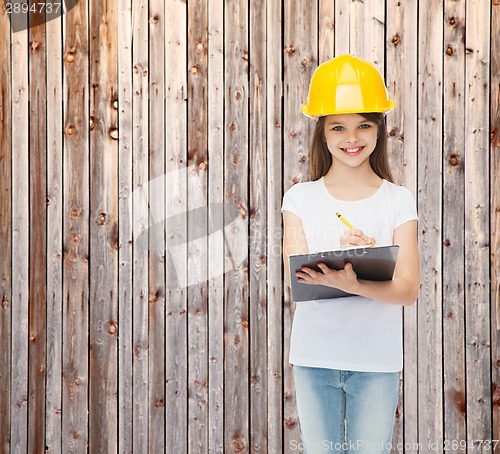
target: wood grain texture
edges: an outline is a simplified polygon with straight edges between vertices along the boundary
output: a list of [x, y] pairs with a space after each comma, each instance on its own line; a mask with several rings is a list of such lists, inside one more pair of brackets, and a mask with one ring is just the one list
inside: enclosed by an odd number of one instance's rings
[[444, 43], [445, 49], [443, 75], [443, 92], [445, 101], [443, 115], [444, 124], [443, 163], [443, 212], [453, 212], [454, 216], [444, 216], [443, 221], [443, 321], [443, 389], [445, 429], [444, 440], [466, 440], [465, 355], [465, 342], [464, 317], [465, 313], [464, 284], [459, 277], [464, 276], [465, 270], [464, 226], [465, 206], [465, 198], [456, 196], [465, 192], [464, 168], [465, 164], [465, 132], [464, 128], [465, 116], [465, 82], [464, 78], [465, 36], [465, 1], [445, 2], [444, 21]]
[[[97, 452], [116, 452], [118, 448], [118, 367], [117, 363], [118, 347], [118, 137], [118, 92], [117, 69], [117, 0], [90, 3], [90, 40], [89, 44], [90, 106], [90, 238], [90, 308], [89, 315], [90, 361], [89, 380], [90, 404], [89, 413], [90, 449]], [[99, 401], [99, 405], [91, 404]]]
[[208, 122], [207, 110], [208, 106], [208, 57], [207, 53], [208, 35], [208, 0], [198, 0], [188, 3], [188, 26], [187, 49], [188, 86], [187, 124], [188, 136], [187, 147], [188, 151], [187, 162], [189, 172], [187, 192], [187, 223], [188, 227], [187, 238], [187, 266], [188, 276], [195, 277], [194, 283], [187, 288], [188, 306], [188, 394], [188, 449], [192, 452], [208, 452], [208, 446], [208, 331], [208, 263], [206, 259], [208, 251], [207, 237], [210, 233], [212, 219], [208, 202]]
[[[465, 313], [467, 382], [467, 427], [468, 453], [477, 452], [486, 452], [492, 448], [473, 440], [492, 440], [491, 414], [492, 408], [490, 382], [491, 378], [490, 365], [491, 342], [489, 316], [490, 312], [489, 271], [490, 264], [489, 207], [489, 188], [483, 177], [488, 174], [489, 164], [488, 128], [489, 112], [488, 104], [489, 94], [489, 72], [490, 49], [488, 37], [482, 30], [482, 24], [489, 23], [490, 15], [489, 2], [468, 0], [466, 7], [466, 17], [465, 96], [466, 101], [465, 118], [465, 248], [466, 255], [465, 268], [465, 293], [466, 309]], [[483, 371], [478, 374], [473, 371]]]
[[11, 72], [16, 76], [11, 78], [12, 108], [12, 218], [12, 264], [11, 363], [10, 367], [12, 384], [10, 400], [11, 437], [10, 442], [10, 450], [14, 453], [25, 453], [28, 448], [28, 369], [28, 356], [29, 318], [28, 314], [29, 286], [29, 169], [29, 100], [28, 31], [24, 30], [12, 35], [11, 42]]
[[[500, 187], [497, 181], [500, 174], [500, 1], [492, 5], [491, 14], [490, 73], [490, 203], [490, 234], [491, 254], [490, 258], [491, 300], [491, 331], [492, 337], [491, 341], [492, 349], [491, 357], [492, 361], [492, 440], [500, 439]], [[494, 454], [500, 453], [500, 446], [495, 446]]]
[[[307, 159], [314, 123], [303, 116], [300, 109], [308, 94], [309, 82], [314, 70], [318, 66], [317, 55], [317, 9], [311, 8], [307, 1], [293, 2], [287, 0], [284, 4], [284, 34], [285, 50], [283, 67], [284, 73], [283, 87], [284, 91], [284, 100], [283, 147], [286, 152], [283, 159], [283, 175], [284, 183], [283, 192], [287, 191], [294, 183], [310, 180], [309, 165]], [[283, 318], [284, 390], [284, 431], [283, 440], [285, 453], [300, 440], [299, 422], [295, 402], [295, 395], [292, 366], [288, 363], [290, 334], [295, 306], [290, 297], [290, 289], [285, 286]]]
[[419, 37], [418, 82], [418, 135], [419, 139], [418, 160], [419, 238], [421, 250], [433, 250], [433, 255], [425, 254], [422, 260], [421, 289], [418, 305], [418, 431], [419, 441], [423, 446], [422, 453], [432, 452], [432, 443], [442, 446], [443, 441], [442, 428], [442, 337], [441, 333], [442, 321], [442, 307], [441, 303], [442, 287], [440, 276], [442, 272], [441, 253], [442, 244], [441, 231], [442, 209], [441, 190], [442, 148], [441, 144], [442, 132], [441, 120], [442, 116], [442, 62], [441, 45], [443, 33], [441, 16], [435, 13], [442, 10], [443, 4], [438, 0], [419, 4], [419, 19], [421, 26]]
[[12, 161], [12, 95], [10, 75], [11, 61], [11, 38], [9, 21], [4, 4], [0, 4], [0, 60], [5, 63], [0, 67], [0, 242], [3, 252], [0, 256], [0, 387], [0, 412], [3, 416], [0, 421], [0, 451], [8, 452], [10, 444], [10, 408], [11, 386], [11, 345], [12, 327], [11, 323], [12, 311]]
[[133, 197], [133, 235], [134, 239], [133, 258], [133, 352], [132, 375], [133, 415], [133, 452], [146, 452], [149, 445], [149, 356], [148, 317], [149, 310], [148, 303], [148, 244], [145, 240], [149, 223], [149, 164], [148, 160], [149, 152], [149, 47], [148, 2], [144, 0], [133, 0], [132, 5], [133, 19], [132, 40], [132, 63], [133, 67], [132, 78], [133, 95], [132, 104], [132, 125], [133, 175], [132, 186], [134, 194], [140, 193], [141, 197]]
[[[224, 453], [224, 277], [225, 265], [224, 242], [222, 236], [210, 235], [208, 239], [208, 266], [210, 277], [208, 291], [209, 304], [208, 309], [208, 447], [211, 453]], [[224, 81], [224, 27], [223, 0], [209, 1], [208, 8], [208, 34], [210, 38], [207, 43], [208, 55], [207, 77], [208, 81], [207, 93], [208, 111], [208, 140], [209, 160], [208, 185], [210, 189], [208, 193], [209, 206], [216, 206], [223, 203], [224, 197]], [[209, 207], [209, 216], [211, 211]]]
[[226, 232], [225, 240], [227, 244], [226, 254], [232, 257], [232, 269], [226, 276], [224, 285], [225, 307], [224, 323], [225, 343], [225, 383], [224, 387], [225, 437], [224, 443], [225, 451], [229, 453], [245, 451], [250, 449], [250, 430], [248, 417], [250, 408], [249, 393], [250, 376], [240, 365], [249, 363], [249, 262], [247, 254], [242, 257], [235, 253], [241, 247], [247, 248], [249, 243], [248, 232], [249, 213], [248, 204], [249, 197], [247, 188], [249, 156], [248, 103], [249, 94], [248, 73], [249, 46], [248, 37], [249, 22], [247, 4], [243, 1], [226, 1], [224, 5], [225, 24], [234, 24], [225, 29], [225, 135], [224, 194], [225, 212], [236, 212], [236, 217], [233, 227]]
[[249, 233], [250, 237], [249, 258], [249, 297], [250, 307], [249, 311], [250, 333], [249, 351], [250, 363], [250, 451], [256, 453], [268, 453], [267, 423], [268, 419], [267, 390], [268, 386], [267, 373], [267, 318], [268, 300], [266, 280], [267, 270], [266, 261], [266, 228], [267, 224], [266, 201], [267, 188], [266, 155], [266, 125], [267, 121], [266, 102], [266, 44], [262, 37], [266, 32], [266, 0], [258, 0], [251, 3], [249, 14], [250, 42], [249, 52], [250, 56], [249, 95], [249, 209]]
[[[28, 423], [28, 452], [44, 453], [45, 448], [45, 382], [46, 360], [46, 326], [47, 274], [46, 270], [47, 252], [46, 208], [47, 204], [46, 181], [47, 100], [46, 43], [45, 23], [29, 30], [30, 51], [29, 56], [29, 97], [30, 101], [29, 122], [29, 172], [30, 200], [29, 289], [29, 380]], [[35, 16], [30, 15], [30, 20]]]
[[64, 117], [63, 192], [64, 192], [63, 221], [64, 274], [63, 279], [63, 388], [62, 422], [63, 452], [85, 452], [88, 444], [88, 357], [88, 329], [81, 329], [89, 326], [89, 198], [89, 143], [88, 34], [87, 30], [88, 14], [86, 3], [81, 2], [64, 17]]
[[[186, 288], [187, 250], [185, 243], [187, 236], [187, 173], [186, 169], [187, 151], [187, 102], [188, 84], [186, 72], [177, 68], [187, 68], [187, 4], [181, 0], [172, 2], [166, 5], [166, 44], [165, 51], [166, 71], [169, 76], [166, 80], [166, 117], [168, 124], [166, 135], [166, 168], [167, 172], [166, 183], [166, 214], [168, 218], [166, 247], [168, 252], [166, 271], [166, 343], [167, 347], [166, 358], [166, 433], [165, 445], [187, 453], [188, 445], [188, 334], [187, 317], [188, 304]], [[173, 250], [178, 252], [179, 261], [174, 262], [172, 255]]]
[[118, 257], [118, 381], [118, 452], [123, 453], [133, 453], [133, 239], [133, 201], [132, 197], [133, 185], [133, 139], [134, 133], [132, 104], [133, 100], [132, 71], [132, 9], [129, 0], [118, 0], [117, 42], [118, 100], [118, 127], [119, 135], [118, 152], [119, 156], [118, 163], [118, 208], [119, 212], [118, 227], [118, 238], [119, 242]]
[[149, 188], [149, 225], [154, 227], [149, 229], [149, 295], [148, 299], [149, 315], [149, 379], [149, 452], [165, 452], [165, 300], [166, 296], [165, 279], [165, 209], [166, 203], [165, 180], [165, 115], [164, 111], [165, 71], [165, 0], [154, 0], [149, 2], [149, 153], [149, 180], [156, 183]]
[[46, 394], [46, 408], [45, 444], [47, 453], [62, 453], [62, 363], [63, 297], [62, 290], [63, 268], [63, 234], [62, 230], [63, 218], [63, 131], [64, 124], [60, 121], [63, 117], [63, 73], [57, 69], [63, 65], [62, 18], [46, 23], [47, 69], [47, 213], [47, 335]]

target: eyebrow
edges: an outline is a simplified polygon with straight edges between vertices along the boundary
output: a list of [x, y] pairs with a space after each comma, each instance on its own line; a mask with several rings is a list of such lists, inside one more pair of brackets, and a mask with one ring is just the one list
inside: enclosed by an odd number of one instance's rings
[[[332, 125], [344, 125], [346, 124], [340, 121], [331, 120], [327, 122], [326, 123], [327, 126]], [[376, 124], [376, 122], [369, 120], [365, 119], [367, 120], [365, 120], [358, 122], [358, 125], [367, 123], [371, 123]]]

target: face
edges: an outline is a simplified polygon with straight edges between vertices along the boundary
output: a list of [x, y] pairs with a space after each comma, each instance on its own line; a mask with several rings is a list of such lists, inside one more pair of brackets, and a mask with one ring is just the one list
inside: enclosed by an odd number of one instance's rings
[[324, 128], [324, 133], [328, 148], [332, 156], [332, 160], [350, 167], [357, 167], [365, 163], [369, 165], [368, 158], [374, 150], [377, 144], [378, 128], [376, 123], [368, 120], [359, 114], [339, 114], [337, 115], [330, 115], [325, 119]]

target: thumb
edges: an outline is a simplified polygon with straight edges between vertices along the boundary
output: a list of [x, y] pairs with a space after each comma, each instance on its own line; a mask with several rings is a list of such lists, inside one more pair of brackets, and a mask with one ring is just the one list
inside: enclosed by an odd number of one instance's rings
[[343, 268], [347, 271], [353, 270], [352, 269], [352, 264], [350, 263], [346, 263], [345, 268]]

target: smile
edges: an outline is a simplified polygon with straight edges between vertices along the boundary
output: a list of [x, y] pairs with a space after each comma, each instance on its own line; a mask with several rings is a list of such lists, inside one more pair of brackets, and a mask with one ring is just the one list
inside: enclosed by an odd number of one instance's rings
[[362, 147], [348, 148], [340, 148], [344, 153], [349, 155], [350, 156], [356, 156], [360, 154], [363, 151], [364, 147], [363, 145]]

